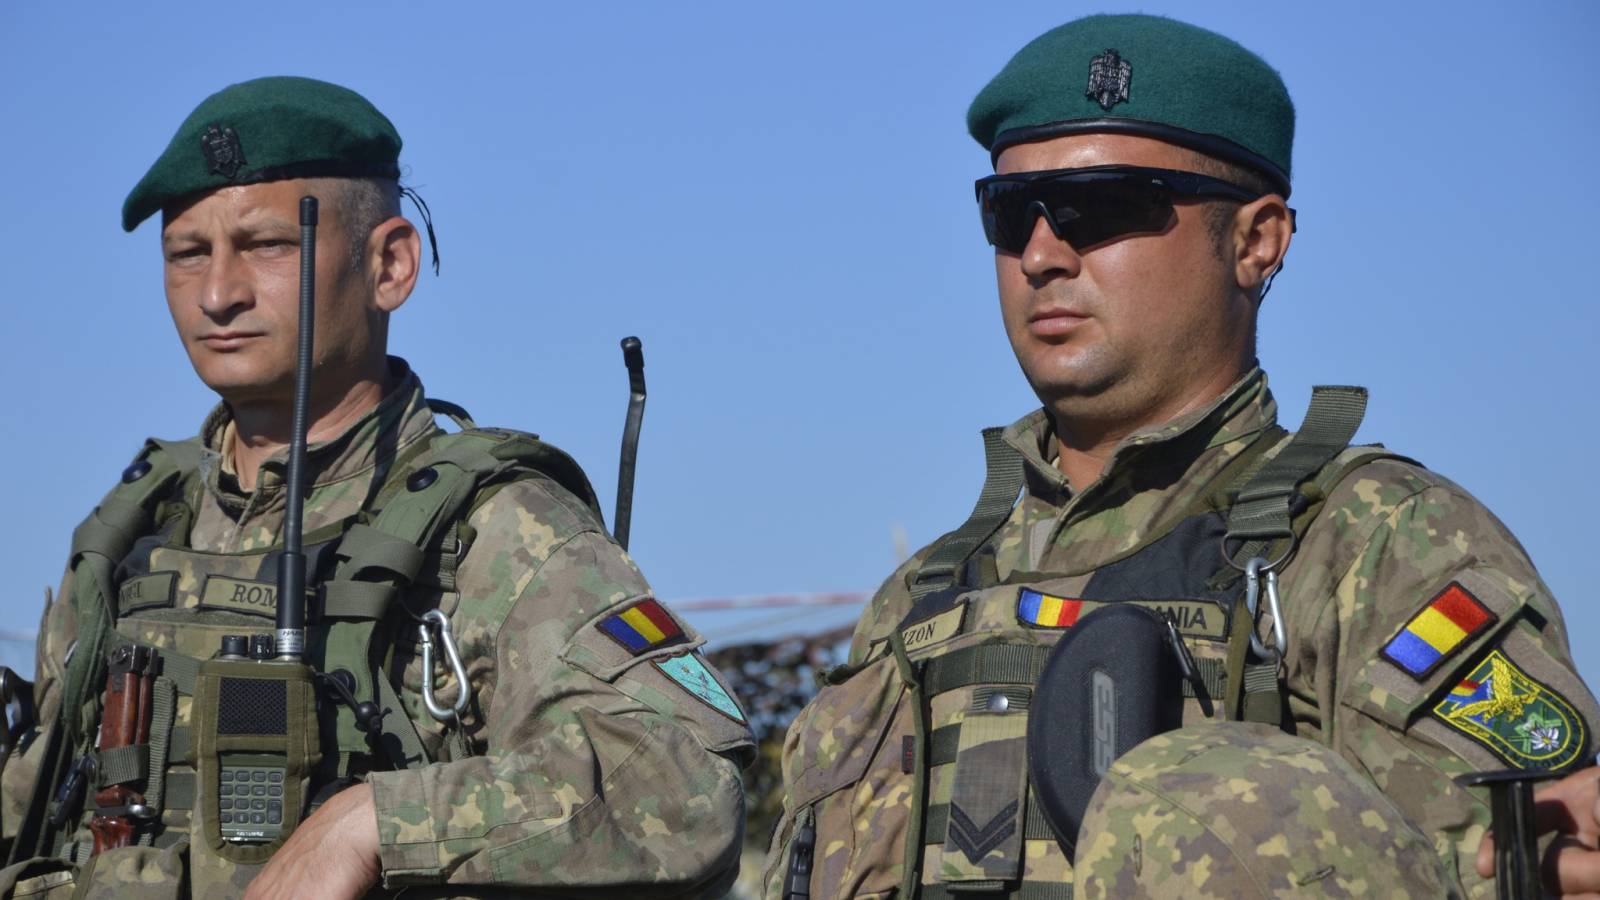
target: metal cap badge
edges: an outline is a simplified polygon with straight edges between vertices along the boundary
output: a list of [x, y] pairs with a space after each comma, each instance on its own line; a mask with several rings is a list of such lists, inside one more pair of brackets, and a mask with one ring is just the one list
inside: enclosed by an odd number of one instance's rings
[[231, 180], [245, 161], [239, 139], [233, 128], [212, 124], [201, 137], [201, 146], [211, 172]]
[[1109, 48], [1091, 60], [1085, 96], [1096, 100], [1104, 110], [1109, 111], [1118, 103], [1128, 101], [1131, 81], [1131, 64], [1120, 56], [1118, 50]]

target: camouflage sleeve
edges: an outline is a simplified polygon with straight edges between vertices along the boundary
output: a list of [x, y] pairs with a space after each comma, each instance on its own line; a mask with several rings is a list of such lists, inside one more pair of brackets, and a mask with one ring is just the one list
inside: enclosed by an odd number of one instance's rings
[[1298, 582], [1287, 590], [1314, 603], [1289, 600], [1287, 619], [1306, 635], [1289, 659], [1291, 691], [1314, 699], [1315, 711], [1298, 716], [1374, 781], [1425, 832], [1474, 896], [1493, 889], [1474, 872], [1474, 855], [1491, 818], [1485, 797], [1457, 786], [1452, 778], [1463, 773], [1506, 768], [1572, 768], [1590, 764], [1600, 708], [1574, 668], [1560, 610], [1523, 549], [1500, 521], [1465, 491], [1435, 474], [1393, 461], [1366, 466], [1336, 489], [1300, 553]]
[[469, 520], [478, 535], [456, 575], [461, 600], [451, 619], [470, 667], [481, 718], [482, 755], [372, 776], [385, 885], [452, 884], [496, 885], [596, 896], [648, 897], [709, 894], [732, 881], [742, 841], [743, 797], [738, 768], [752, 749], [749, 732], [731, 694], [694, 648], [700, 642], [689, 627], [653, 599], [638, 569], [569, 495], [537, 480], [512, 484], [495, 495]]
[[34, 694], [37, 720], [41, 725], [39, 733], [27, 741], [22, 753], [8, 756], [0, 773], [0, 838], [7, 847], [18, 831], [49, 741], [49, 734], [58, 712], [66, 655], [76, 638], [76, 621], [71, 603], [72, 577], [70, 570], [63, 578], [53, 603], [47, 591], [35, 649]]

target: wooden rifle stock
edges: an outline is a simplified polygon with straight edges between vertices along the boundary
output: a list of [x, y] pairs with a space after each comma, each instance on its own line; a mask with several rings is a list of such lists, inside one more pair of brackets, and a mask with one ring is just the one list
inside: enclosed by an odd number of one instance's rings
[[[151, 648], [129, 645], [114, 650], [108, 661], [107, 680], [97, 749], [103, 752], [123, 747], [148, 743], [156, 656]], [[94, 840], [93, 854], [130, 845], [133, 841], [134, 823], [128, 814], [130, 807], [144, 804], [144, 796], [122, 784], [114, 784], [97, 790], [94, 796], [97, 811], [89, 825]]]

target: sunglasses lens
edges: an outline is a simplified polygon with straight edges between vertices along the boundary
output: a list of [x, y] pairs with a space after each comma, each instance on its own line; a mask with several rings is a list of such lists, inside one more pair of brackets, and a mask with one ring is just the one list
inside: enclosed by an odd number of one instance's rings
[[1173, 212], [1169, 192], [1141, 178], [1116, 178], [1079, 179], [1067, 178], [1033, 181], [998, 181], [985, 184], [980, 194], [980, 208], [987, 240], [1003, 252], [1020, 253], [1026, 247], [1040, 215], [1048, 215], [1058, 236], [1079, 251], [1113, 238], [1136, 233], [1159, 232], [1167, 226]]

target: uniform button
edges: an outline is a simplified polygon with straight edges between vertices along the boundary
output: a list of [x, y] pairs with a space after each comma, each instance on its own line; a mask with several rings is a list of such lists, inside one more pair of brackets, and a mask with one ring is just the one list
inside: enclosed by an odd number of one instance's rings
[[233, 807], [233, 800], [224, 798], [220, 802], [220, 810], [231, 810]]
[[234, 780], [234, 772], [231, 770], [225, 770], [221, 772], [220, 779], [223, 782], [230, 782]]
[[267, 824], [274, 825], [281, 825], [281, 814], [268, 813]]
[[998, 713], [1006, 712], [1009, 708], [1009, 699], [1004, 693], [996, 693], [989, 696], [986, 706], [988, 711]]
[[437, 480], [438, 474], [435, 468], [430, 466], [421, 469], [411, 475], [407, 480], [408, 491], [419, 492], [430, 486]]
[[267, 795], [267, 787], [264, 785], [257, 785], [253, 787], [252, 795], [258, 797], [263, 797]]
[[250, 823], [259, 825], [266, 823], [266, 814], [257, 812], [250, 815]]
[[281, 797], [283, 792], [282, 786], [278, 785], [270, 785], [268, 789], [268, 797]]
[[279, 771], [273, 771], [269, 773], [269, 781], [275, 783], [283, 782], [283, 772]]
[[139, 460], [127, 466], [122, 474], [122, 482], [129, 484], [139, 480], [151, 471], [153, 465], [146, 460]]
[[279, 801], [270, 801], [267, 805], [267, 811], [269, 815], [275, 817], [281, 815], [282, 809], [282, 803]]
[[223, 824], [231, 824], [233, 821], [233, 814], [226, 812], [220, 813], [220, 822]]
[[229, 784], [223, 784], [220, 788], [220, 794], [223, 796], [231, 796], [233, 793], [233, 785]]
[[265, 782], [267, 779], [267, 772], [258, 770], [254, 772], [252, 777], [255, 782]]
[[251, 809], [255, 811], [264, 811], [267, 806], [266, 801], [262, 799], [251, 800]]

